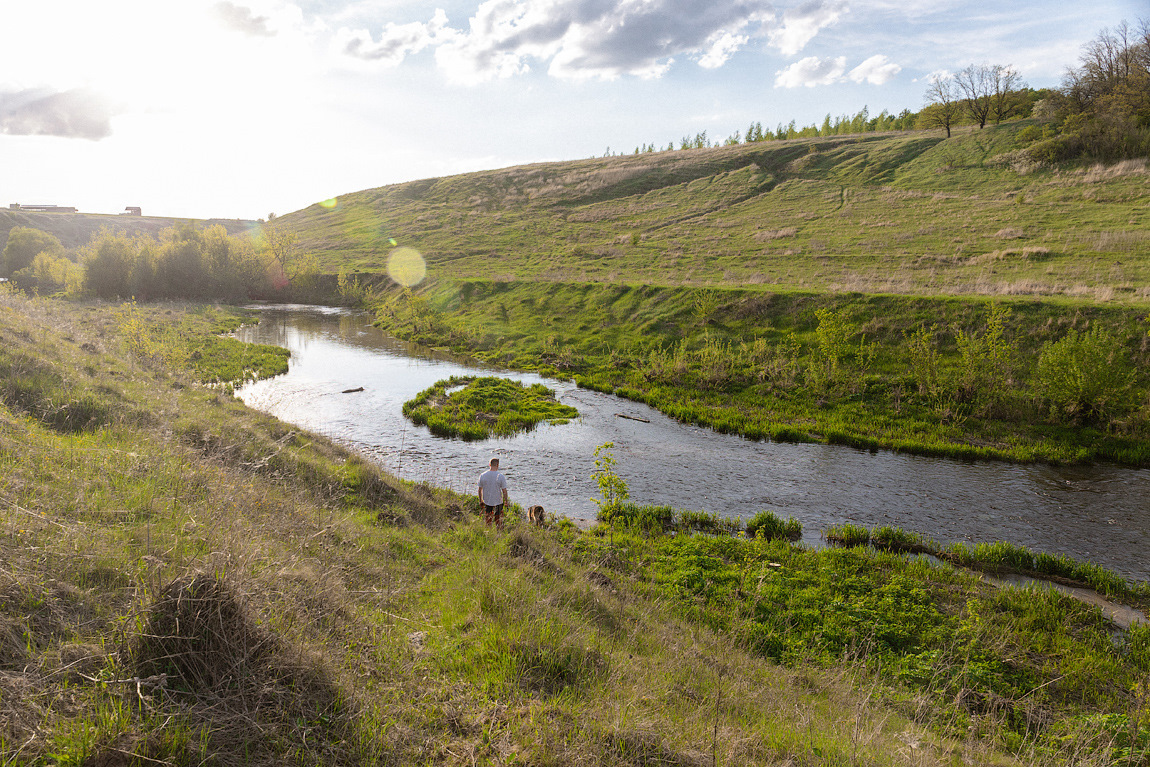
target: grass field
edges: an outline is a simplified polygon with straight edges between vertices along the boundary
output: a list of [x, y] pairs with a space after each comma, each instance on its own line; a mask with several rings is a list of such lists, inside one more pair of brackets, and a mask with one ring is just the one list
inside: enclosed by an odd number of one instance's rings
[[[731, 537], [697, 514], [679, 514], [677, 536], [639, 532], [620, 519], [586, 534], [567, 524], [528, 529], [514, 514], [506, 534], [483, 527], [473, 499], [397, 480], [325, 440], [249, 410], [179, 357], [138, 354], [116, 307], [0, 296], [0, 580], [0, 757], [4, 764], [765, 765], [1146, 764], [1145, 630], [1113, 643], [1097, 611], [1045, 595], [996, 589], [958, 570], [928, 572], [924, 565], [861, 548], [814, 553], [777, 541]], [[209, 332], [234, 321], [209, 308], [151, 306], [148, 322]], [[834, 595], [832, 631], [817, 631], [810, 611]]]

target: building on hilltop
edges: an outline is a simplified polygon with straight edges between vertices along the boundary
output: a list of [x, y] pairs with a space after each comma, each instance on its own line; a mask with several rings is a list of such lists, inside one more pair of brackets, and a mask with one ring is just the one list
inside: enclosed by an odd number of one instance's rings
[[142, 216], [142, 211], [141, 207], [135, 206], [126, 206], [124, 212], [120, 215]]

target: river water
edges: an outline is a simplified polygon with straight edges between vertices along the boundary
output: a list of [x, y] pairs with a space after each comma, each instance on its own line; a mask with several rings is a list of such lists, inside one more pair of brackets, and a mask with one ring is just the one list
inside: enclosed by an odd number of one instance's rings
[[[325, 307], [277, 306], [262, 308], [262, 321], [236, 333], [241, 340], [284, 346], [293, 352], [288, 374], [243, 386], [236, 394], [249, 405], [345, 444], [398, 476], [471, 493], [490, 457], [497, 456], [510, 484], [510, 498], [525, 507], [534, 503], [585, 524], [594, 519], [597, 487], [591, 477], [594, 447], [610, 441], [633, 502], [668, 505], [747, 519], [765, 508], [803, 523], [803, 542], [817, 546], [822, 529], [847, 521], [866, 526], [891, 525], [922, 532], [943, 543], [1004, 541], [1098, 563], [1140, 581], [1150, 577], [1150, 471], [1102, 465], [1066, 467], [959, 461], [824, 445], [755, 442], [674, 421], [647, 406], [531, 374], [499, 371], [399, 341], [370, 325], [370, 315]], [[526, 435], [475, 443], [436, 437], [402, 416], [402, 404], [439, 380], [458, 374], [492, 374], [554, 388], [560, 401], [578, 408], [582, 417], [563, 426], [542, 425]]]

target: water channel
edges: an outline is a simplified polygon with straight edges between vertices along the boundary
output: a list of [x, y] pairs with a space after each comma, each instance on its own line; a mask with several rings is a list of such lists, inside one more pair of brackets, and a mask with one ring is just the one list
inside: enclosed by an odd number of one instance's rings
[[[249, 405], [349, 446], [398, 476], [470, 493], [490, 457], [499, 456], [511, 487], [511, 499], [523, 506], [539, 503], [549, 511], [585, 524], [594, 519], [597, 488], [591, 477], [594, 447], [610, 441], [633, 502], [668, 505], [747, 519], [765, 508], [803, 523], [804, 542], [817, 546], [823, 528], [847, 521], [866, 526], [891, 525], [922, 532], [943, 543], [1004, 541], [1098, 563], [1136, 580], [1150, 580], [1150, 471], [1110, 466], [1059, 467], [950, 460], [824, 445], [756, 442], [677, 422], [646, 406], [532, 374], [498, 371], [399, 341], [370, 325], [370, 315], [325, 307], [271, 306], [262, 308], [262, 321], [236, 333], [241, 340], [284, 346], [293, 352], [288, 374], [246, 385], [236, 393]], [[560, 401], [578, 408], [582, 417], [566, 425], [541, 427], [513, 438], [474, 443], [435, 437], [425, 428], [412, 425], [401, 413], [402, 404], [437, 381], [457, 374], [496, 374], [553, 388]]]

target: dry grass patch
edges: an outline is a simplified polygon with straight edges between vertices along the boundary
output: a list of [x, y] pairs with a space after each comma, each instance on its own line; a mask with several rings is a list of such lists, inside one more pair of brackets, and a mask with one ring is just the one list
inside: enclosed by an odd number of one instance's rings
[[797, 236], [798, 231], [796, 227], [785, 227], [781, 229], [758, 231], [753, 235], [753, 239], [758, 242], [764, 242]]

